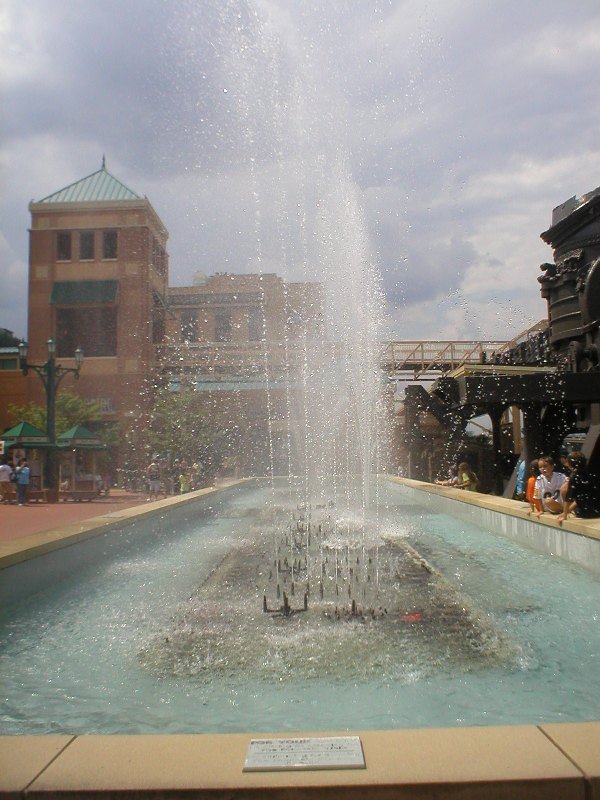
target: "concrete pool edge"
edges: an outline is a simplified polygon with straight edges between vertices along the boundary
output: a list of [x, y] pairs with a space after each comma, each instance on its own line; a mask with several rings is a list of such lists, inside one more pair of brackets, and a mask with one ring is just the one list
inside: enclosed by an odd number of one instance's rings
[[[117, 523], [124, 523], [160, 513], [171, 508], [189, 504], [212, 495], [216, 495], [234, 487], [252, 483], [256, 479], [250, 478], [233, 481], [139, 506], [135, 506], [76, 522], [21, 538], [0, 542], [0, 570], [53, 551], [108, 532]], [[384, 476], [388, 481], [435, 497], [445, 504], [445, 510], [454, 508], [454, 516], [461, 504], [467, 508], [480, 509], [520, 520], [538, 529], [547, 529], [555, 536], [564, 538], [572, 534], [600, 545], [600, 520], [585, 520], [570, 518], [560, 527], [555, 517], [545, 514], [539, 520], [529, 517], [524, 503], [494, 496], [462, 491], [410, 479], [390, 476]], [[554, 555], [555, 551], [549, 550], [547, 554]]]
[[0, 796], [13, 798], [108, 797], [281, 798], [379, 798], [439, 798], [447, 795], [465, 800], [485, 799], [595, 800], [600, 797], [600, 722], [540, 725], [354, 732], [361, 737], [367, 769], [351, 770], [265, 772], [243, 773], [242, 768], [252, 734], [184, 735], [0, 737]]
[[139, 519], [159, 514], [172, 508], [191, 504], [200, 499], [216, 495], [235, 487], [251, 483], [255, 480], [250, 478], [233, 481], [156, 501], [131, 507], [75, 522], [20, 538], [0, 541], [0, 571], [17, 564], [107, 533], [119, 523], [126, 523]]
[[416, 493], [428, 495], [428, 507], [500, 534], [545, 555], [553, 557], [558, 556], [600, 574], [600, 519], [581, 519], [571, 516], [560, 526], [555, 516], [545, 513], [539, 519], [534, 515], [529, 517], [527, 505], [523, 502], [490, 495], [464, 491], [405, 478], [386, 476], [388, 481]]
[[[106, 797], [287, 798], [379, 798], [438, 798], [446, 795], [467, 800], [483, 797], [487, 800], [516, 798], [600, 800], [600, 722], [381, 731], [351, 731], [361, 737], [367, 768], [363, 770], [251, 773], [241, 772], [251, 734], [106, 735], [0, 736], [0, 796], [9, 798]], [[404, 479], [391, 480], [470, 506], [490, 509], [518, 517], [523, 505], [483, 495], [469, 494]], [[87, 530], [88, 520], [81, 524], [83, 538], [101, 534], [121, 519], [121, 512], [116, 517], [95, 519], [99, 523]], [[170, 500], [131, 509], [137, 517], [160, 512]], [[63, 544], [55, 531], [54, 547], [64, 547], [78, 540], [72, 531], [64, 531]], [[37, 553], [25, 547], [23, 559], [40, 555], [48, 543], [40, 541]], [[202, 491], [178, 500], [186, 503], [207, 495]], [[314, 734], [278, 734], [285, 737], [297, 735], [326, 736], [321, 732]]]

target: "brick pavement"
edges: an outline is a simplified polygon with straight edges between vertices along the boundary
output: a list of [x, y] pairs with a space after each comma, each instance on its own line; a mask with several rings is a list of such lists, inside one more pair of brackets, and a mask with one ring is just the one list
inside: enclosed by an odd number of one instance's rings
[[7, 541], [50, 530], [64, 525], [146, 503], [146, 495], [129, 493], [121, 489], [113, 489], [108, 497], [99, 497], [90, 502], [61, 502], [53, 504], [34, 502], [22, 507], [15, 505], [0, 504], [0, 541]]

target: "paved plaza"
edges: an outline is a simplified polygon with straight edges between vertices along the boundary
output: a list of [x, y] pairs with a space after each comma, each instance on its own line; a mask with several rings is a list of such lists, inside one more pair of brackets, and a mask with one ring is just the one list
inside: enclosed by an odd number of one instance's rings
[[112, 489], [108, 497], [102, 496], [88, 502], [78, 502], [64, 501], [53, 504], [41, 502], [33, 502], [23, 507], [5, 504], [0, 504], [0, 541], [7, 541], [50, 530], [72, 523], [139, 505], [146, 502], [146, 494], [130, 493], [122, 489]]

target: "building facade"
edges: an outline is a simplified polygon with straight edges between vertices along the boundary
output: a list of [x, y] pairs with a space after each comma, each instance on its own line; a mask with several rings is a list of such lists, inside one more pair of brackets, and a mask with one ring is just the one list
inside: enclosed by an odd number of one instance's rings
[[[164, 338], [166, 296], [168, 279], [167, 230], [147, 199], [130, 190], [108, 172], [104, 162], [100, 170], [30, 205], [31, 218], [29, 267], [28, 358], [29, 362], [42, 363], [47, 359], [47, 339], [56, 341], [56, 355], [64, 366], [74, 366], [75, 348], [82, 347], [85, 361], [75, 390], [84, 398], [97, 401], [104, 421], [119, 423], [121, 430], [136, 426], [144, 417], [151, 399], [150, 390], [156, 370], [156, 345]], [[43, 389], [35, 374], [28, 378], [28, 398], [43, 404]], [[74, 389], [73, 379], [67, 378], [64, 385]]]
[[[323, 298], [319, 283], [288, 283], [275, 274], [196, 274], [192, 286], [169, 287], [168, 231], [148, 200], [130, 189], [109, 172], [103, 159], [101, 169], [31, 204], [28, 319], [28, 362], [42, 365], [48, 358], [48, 339], [56, 342], [56, 358], [63, 367], [75, 367], [75, 350], [81, 347], [85, 359], [77, 381], [69, 374], [60, 386], [98, 404], [103, 422], [117, 424], [119, 443], [115, 466], [128, 464], [140, 469], [148, 457], [148, 430], [152, 423], [152, 407], [157, 391], [195, 391], [212, 417], [243, 432], [247, 439], [246, 456], [239, 456], [243, 472], [261, 471], [265, 466], [265, 451], [285, 448], [276, 444], [286, 436], [293, 369], [306, 342], [320, 336], [323, 329]], [[33, 372], [23, 377], [15, 364], [16, 352], [6, 353], [6, 368], [0, 375], [0, 412], [5, 428], [12, 424], [7, 412], [9, 402], [45, 404], [44, 386]], [[249, 455], [251, 440], [255, 450], [262, 451], [261, 463]]]
[[286, 473], [297, 464], [291, 453], [290, 430], [299, 427], [295, 420], [301, 363], [311, 342], [322, 339], [324, 324], [323, 292], [320, 284], [286, 282], [276, 274], [217, 274], [209, 277], [197, 272], [192, 286], [170, 287], [168, 291], [168, 309], [165, 340], [159, 351], [163, 385], [174, 391], [193, 390], [198, 396], [206, 413], [227, 429], [236, 431], [235, 471], [242, 474]]

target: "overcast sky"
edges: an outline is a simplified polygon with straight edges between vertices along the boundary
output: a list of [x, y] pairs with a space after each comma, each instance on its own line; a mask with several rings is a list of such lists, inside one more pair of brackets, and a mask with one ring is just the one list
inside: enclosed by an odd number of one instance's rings
[[297, 281], [344, 269], [355, 253], [379, 274], [387, 304], [387, 331], [395, 338], [508, 338], [546, 315], [538, 285], [539, 265], [553, 256], [538, 235], [550, 226], [552, 207], [600, 185], [598, 72], [600, 67], [600, 3], [596, 0], [432, 0], [15, 0], [5, 0], [0, 9], [1, 142], [0, 249], [0, 325], [25, 335], [29, 204], [99, 169], [104, 154], [108, 170], [133, 190], [148, 197], [169, 231], [170, 285], [190, 284], [193, 273], [272, 271]]

